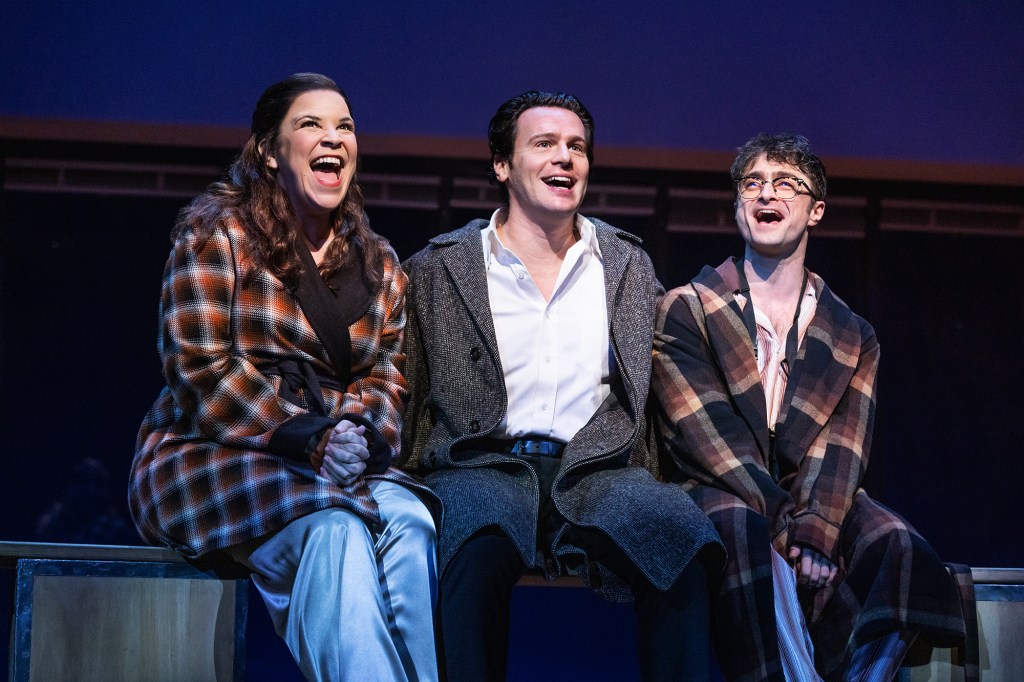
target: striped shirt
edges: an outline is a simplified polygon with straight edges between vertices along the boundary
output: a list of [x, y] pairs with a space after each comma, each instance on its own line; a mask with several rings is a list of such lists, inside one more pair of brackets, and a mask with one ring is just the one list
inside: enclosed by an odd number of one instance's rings
[[[766, 313], [754, 305], [754, 311], [757, 330], [757, 355], [758, 369], [766, 401], [769, 428], [774, 428], [782, 409], [782, 401], [785, 394], [790, 369], [786, 360], [786, 338], [778, 336]], [[801, 304], [798, 321], [798, 346], [802, 341], [816, 310], [817, 299], [813, 283], [808, 280]], [[748, 301], [743, 294], [736, 294], [736, 299], [742, 309]]]

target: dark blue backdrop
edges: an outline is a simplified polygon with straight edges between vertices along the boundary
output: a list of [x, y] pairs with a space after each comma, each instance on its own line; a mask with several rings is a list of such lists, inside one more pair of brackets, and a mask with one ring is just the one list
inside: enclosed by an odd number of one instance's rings
[[826, 156], [1024, 165], [1024, 37], [1024, 4], [1013, 0], [970, 0], [764, 3], [758, 0], [712, 3], [676, 1], [496, 2], [331, 1], [316, 4], [260, 1], [137, 3], [108, 0], [43, 0], [0, 3], [0, 115], [100, 120], [245, 125], [255, 99], [266, 85], [296, 70], [318, 70], [333, 76], [351, 95], [361, 131], [480, 138], [492, 110], [508, 96], [529, 88], [566, 90], [578, 94], [596, 115], [600, 145], [729, 151], [758, 131], [798, 131], [808, 136]]

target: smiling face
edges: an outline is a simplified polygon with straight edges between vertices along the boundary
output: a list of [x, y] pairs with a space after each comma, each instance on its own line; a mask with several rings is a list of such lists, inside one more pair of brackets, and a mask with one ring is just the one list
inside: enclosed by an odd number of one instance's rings
[[310, 90], [296, 97], [280, 124], [274, 150], [265, 150], [268, 167], [276, 171], [277, 181], [287, 196], [298, 220], [303, 226], [319, 229], [327, 226], [330, 214], [342, 203], [355, 173], [357, 154], [357, 143], [354, 125], [347, 102], [339, 93], [331, 90]]
[[771, 181], [781, 177], [794, 177], [802, 180], [809, 186], [813, 186], [805, 174], [792, 165], [770, 161], [762, 153], [742, 174], [766, 180], [759, 195], [751, 200], [736, 196], [736, 222], [749, 250], [768, 258], [783, 258], [796, 254], [802, 256], [805, 251], [809, 229], [821, 221], [826, 203], [816, 200], [802, 188], [796, 196], [788, 200], [781, 200], [776, 195]]
[[525, 213], [539, 223], [554, 218], [572, 217], [580, 206], [586, 193], [589, 171], [586, 137], [583, 122], [574, 112], [558, 107], [534, 107], [523, 112], [517, 120], [514, 148], [510, 158], [496, 157], [493, 164], [496, 180], [504, 183], [509, 193], [509, 211]]

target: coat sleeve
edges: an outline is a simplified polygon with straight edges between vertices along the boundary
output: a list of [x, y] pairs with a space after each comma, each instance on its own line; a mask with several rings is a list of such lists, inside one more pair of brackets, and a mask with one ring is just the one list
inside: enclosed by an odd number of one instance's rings
[[410, 395], [402, 431], [402, 443], [400, 461], [401, 467], [414, 472], [418, 468], [420, 455], [431, 432], [431, 425], [429, 413], [426, 403], [430, 385], [429, 374], [422, 342], [418, 306], [422, 304], [417, 289], [417, 277], [415, 269], [415, 258], [403, 264], [410, 276], [409, 293], [407, 310], [408, 320], [404, 342], [404, 348], [407, 360], [407, 373]]
[[773, 538], [786, 530], [793, 505], [790, 495], [774, 481], [764, 466], [764, 457], [749, 424], [736, 410], [701, 326], [697, 322], [686, 297], [699, 307], [692, 287], [681, 287], [669, 292], [658, 305], [654, 341], [652, 388], [658, 403], [658, 420], [663, 444], [675, 466], [679, 468], [683, 478], [729, 491], [757, 512], [771, 519]]
[[789, 537], [789, 543], [812, 547], [835, 561], [840, 530], [867, 468], [875, 411], [875, 390], [880, 349], [873, 330], [864, 322], [863, 339], [854, 374], [836, 408], [803, 457], [794, 480], [788, 487], [792, 492], [796, 505]]
[[246, 449], [271, 450], [270, 441], [275, 430], [285, 424], [292, 437], [277, 440], [281, 455], [299, 458], [308, 437], [333, 423], [325, 418], [310, 414], [277, 396], [274, 386], [250, 361], [236, 350], [233, 337], [232, 307], [237, 273], [237, 263], [230, 240], [224, 230], [216, 230], [201, 242], [193, 236], [179, 238], [173, 248], [165, 270], [161, 300], [161, 326], [160, 349], [165, 377], [174, 399], [179, 422], [183, 419], [190, 421], [188, 432], [197, 432], [222, 445]]
[[356, 370], [340, 406], [340, 413], [362, 417], [356, 420], [372, 426], [367, 432], [371, 453], [367, 473], [380, 473], [399, 457], [403, 415], [408, 394], [407, 382], [405, 377], [406, 357], [402, 347], [406, 325], [406, 311], [405, 298], [408, 279], [390, 247], [384, 258], [384, 276], [379, 294], [368, 312], [349, 329], [356, 356], [363, 355], [369, 357], [365, 370]]

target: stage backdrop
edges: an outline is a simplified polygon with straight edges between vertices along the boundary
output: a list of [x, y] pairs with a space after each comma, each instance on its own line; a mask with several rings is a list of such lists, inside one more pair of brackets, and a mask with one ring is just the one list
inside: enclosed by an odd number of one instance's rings
[[316, 4], [258, 1], [142, 3], [44, 0], [0, 3], [0, 116], [246, 126], [253, 102], [265, 86], [294, 71], [315, 70], [331, 75], [350, 93], [361, 132], [480, 138], [498, 102], [531, 87], [576, 92], [595, 114], [600, 145], [689, 150], [730, 150], [757, 132], [800, 131], [831, 157], [900, 159], [1024, 166], [1024, 39], [1024, 4], [1013, 0], [941, 0], [925, 3], [811, 1], [767, 4], [759, 0], [713, 3], [677, 1], [495, 2], [332, 1]]

